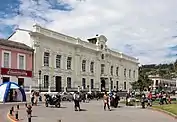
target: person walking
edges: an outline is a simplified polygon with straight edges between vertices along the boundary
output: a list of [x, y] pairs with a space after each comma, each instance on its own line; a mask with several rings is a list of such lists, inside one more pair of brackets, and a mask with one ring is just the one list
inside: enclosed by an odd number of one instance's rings
[[108, 108], [110, 112], [111, 110], [109, 104], [109, 97], [107, 93], [108, 92], [105, 92], [103, 98], [104, 106], [104, 110], [106, 110], [106, 105]]
[[150, 91], [148, 95], [148, 106], [150, 106], [151, 108], [152, 104], [152, 92]]
[[74, 101], [74, 105], [75, 111], [79, 111], [76, 109], [78, 108], [80, 112], [81, 108], [80, 110], [80, 96], [78, 92], [77, 92], [75, 93], [74, 93], [73, 97]]
[[30, 97], [31, 99], [31, 103], [33, 107], [34, 104], [34, 90], [32, 90], [31, 93]]

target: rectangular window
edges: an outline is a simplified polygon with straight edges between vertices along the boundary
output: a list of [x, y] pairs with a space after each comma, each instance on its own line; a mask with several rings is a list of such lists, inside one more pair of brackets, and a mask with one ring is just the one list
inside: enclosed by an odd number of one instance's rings
[[23, 69], [24, 71], [25, 67], [25, 56], [23, 55], [19, 55], [18, 59], [19, 57], [19, 62], [18, 63], [19, 69]]
[[10, 53], [6, 52], [4, 52], [3, 56], [4, 54], [4, 59], [3, 64], [4, 62], [4, 68], [10, 68]]
[[103, 55], [102, 53], [101, 58], [104, 59], [104, 54]]
[[135, 69], [133, 72], [133, 78], [135, 78]]
[[91, 62], [90, 67], [90, 72], [93, 73], [94, 73], [94, 62]]
[[49, 84], [49, 76], [48, 75], [44, 75], [44, 88], [48, 88]]
[[158, 80], [156, 80], [155, 85], [158, 86]]
[[86, 79], [84, 78], [82, 78], [82, 86], [84, 90], [86, 87]]
[[126, 90], [126, 82], [124, 82], [124, 90]]
[[67, 69], [71, 69], [71, 63], [72, 59], [73, 58], [69, 57], [67, 59]]
[[104, 64], [101, 64], [101, 74], [104, 74], [104, 70], [105, 66]]
[[113, 66], [111, 66], [111, 75], [113, 75]]
[[117, 67], [116, 70], [116, 75], [119, 76], [119, 67]]
[[124, 70], [124, 77], [126, 77], [126, 67]]
[[49, 66], [49, 59], [50, 53], [46, 52], [44, 52], [44, 66]]
[[2, 79], [3, 83], [10, 82], [10, 77], [2, 77]]
[[129, 78], [131, 78], [131, 68], [129, 71]]
[[94, 89], [94, 79], [91, 79], [91, 89]]
[[67, 77], [67, 88], [71, 88], [71, 77]]
[[56, 68], [61, 68], [61, 55], [56, 55]]
[[82, 71], [85, 72], [86, 70], [86, 60], [83, 60], [82, 63]]

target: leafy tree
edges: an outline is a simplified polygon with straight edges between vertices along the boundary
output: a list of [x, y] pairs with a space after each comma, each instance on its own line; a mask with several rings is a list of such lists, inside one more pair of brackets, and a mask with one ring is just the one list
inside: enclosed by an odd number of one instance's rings
[[146, 88], [150, 88], [148, 87], [152, 85], [152, 80], [149, 79], [147, 74], [140, 68], [139, 71], [139, 77], [138, 81], [136, 81], [131, 83], [132, 87], [132, 89], [136, 90], [140, 90], [140, 92], [144, 90]]

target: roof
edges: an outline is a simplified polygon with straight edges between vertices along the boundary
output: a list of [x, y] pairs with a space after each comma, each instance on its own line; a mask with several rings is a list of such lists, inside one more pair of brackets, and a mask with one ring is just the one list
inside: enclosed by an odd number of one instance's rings
[[29, 51], [34, 51], [32, 48], [22, 43], [17, 42], [5, 39], [0, 39], [0, 45], [5, 46], [6, 46], [14, 48], [21, 49]]

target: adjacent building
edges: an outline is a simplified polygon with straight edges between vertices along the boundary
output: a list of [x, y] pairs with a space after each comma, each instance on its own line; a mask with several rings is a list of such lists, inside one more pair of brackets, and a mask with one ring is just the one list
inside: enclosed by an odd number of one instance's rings
[[[131, 87], [130, 82], [136, 81], [138, 78], [138, 59], [127, 55], [120, 52], [113, 51], [107, 47], [107, 38], [103, 35], [98, 35], [85, 41], [81, 40], [80, 38], [76, 38], [65, 35], [42, 27], [38, 25], [34, 25], [32, 30], [17, 29], [16, 31], [9, 39], [26, 44], [34, 49], [34, 77], [35, 85], [44, 87], [44, 88], [59, 92], [65, 89], [69, 91], [74, 91], [78, 89], [86, 90], [94, 90], [98, 91], [105, 90], [109, 91], [114, 89], [115, 90], [127, 90]], [[21, 40], [21, 37], [25, 37], [25, 40]]]
[[160, 87], [164, 89], [168, 89], [171, 90], [176, 89], [176, 79], [165, 79], [161, 77], [158, 75], [150, 75], [149, 78], [150, 79], [153, 81], [153, 89], [158, 89]]
[[33, 68], [33, 49], [26, 45], [22, 43], [12, 41], [3, 39], [0, 39], [0, 63], [1, 67], [0, 72], [0, 84], [6, 82], [12, 81], [17, 83], [21, 86], [29, 85], [33, 85], [32, 79], [33, 73], [32, 74]]

